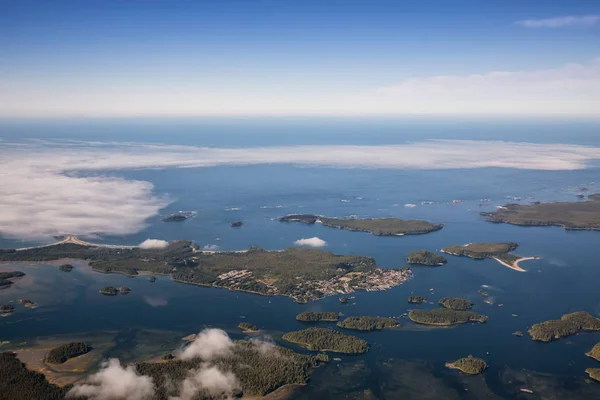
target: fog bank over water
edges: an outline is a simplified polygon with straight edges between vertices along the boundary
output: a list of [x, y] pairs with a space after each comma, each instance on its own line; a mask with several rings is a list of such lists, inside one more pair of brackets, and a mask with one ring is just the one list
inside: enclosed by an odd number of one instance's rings
[[155, 193], [153, 184], [147, 181], [129, 180], [114, 176], [112, 171], [137, 169], [196, 168], [230, 165], [235, 166], [273, 164], [343, 168], [372, 168], [429, 170], [492, 168], [509, 168], [535, 170], [575, 170], [587, 168], [600, 158], [600, 147], [579, 145], [520, 143], [514, 142], [459, 140], [433, 140], [391, 145], [313, 145], [243, 148], [223, 148], [160, 144], [37, 140], [28, 142], [3, 142], [0, 154], [0, 235], [19, 239], [48, 239], [57, 234], [89, 235], [95, 233], [110, 235], [126, 235], [138, 232], [145, 228], [147, 219], [155, 215], [174, 200], [166, 194]]

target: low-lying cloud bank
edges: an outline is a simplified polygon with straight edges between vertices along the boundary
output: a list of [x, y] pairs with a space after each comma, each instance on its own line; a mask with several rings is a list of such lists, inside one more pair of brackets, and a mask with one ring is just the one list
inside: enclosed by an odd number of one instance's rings
[[144, 249], [161, 249], [166, 248], [169, 244], [169, 242], [164, 240], [150, 239], [148, 239], [139, 244], [139, 248]]
[[152, 168], [196, 168], [223, 165], [291, 164], [347, 168], [450, 169], [491, 167], [542, 170], [565, 170], [584, 169], [591, 161], [600, 159], [600, 147], [558, 144], [542, 144], [488, 141], [436, 140], [389, 146], [297, 146], [254, 148], [210, 148], [206, 147], [125, 143], [39, 142], [32, 144], [12, 144], [5, 142], [0, 150], [0, 236], [28, 239], [47, 239], [59, 234], [88, 235], [94, 233], [113, 235], [129, 235], [144, 229], [149, 218], [154, 216], [169, 203], [169, 198], [154, 193], [153, 185], [148, 182], [123, 179], [110, 174], [116, 170]]
[[310, 238], [305, 238], [297, 240], [294, 243], [295, 245], [302, 246], [317, 247], [315, 248], [325, 247], [327, 244], [327, 242], [317, 237], [314, 237]]

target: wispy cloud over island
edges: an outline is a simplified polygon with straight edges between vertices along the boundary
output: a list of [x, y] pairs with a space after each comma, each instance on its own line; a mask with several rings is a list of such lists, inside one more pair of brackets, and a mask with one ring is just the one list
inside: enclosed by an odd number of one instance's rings
[[[264, 147], [258, 148], [216, 148], [151, 144], [113, 143], [71, 143], [46, 141], [42, 143], [12, 145], [4, 141], [0, 154], [0, 236], [28, 239], [51, 239], [52, 235], [63, 234], [87, 235], [97, 232], [109, 235], [129, 235], [140, 231], [147, 226], [147, 220], [155, 215], [171, 201], [168, 197], [155, 193], [151, 182], [129, 180], [116, 176], [114, 171], [151, 168], [203, 168], [224, 165], [284, 164], [344, 168], [441, 169], [508, 168], [542, 170], [573, 170], [586, 168], [589, 163], [600, 158], [600, 147], [563, 144], [543, 144], [491, 141], [447, 140], [433, 140], [396, 145], [368, 146], [341, 145]], [[146, 241], [143, 246], [164, 246], [163, 241]]]
[[596, 24], [600, 19], [600, 14], [592, 14], [594, 15], [572, 16], [565, 16], [543, 19], [530, 19], [517, 21], [518, 24], [528, 28], [559, 28], [571, 26], [590, 26]]
[[294, 244], [298, 246], [305, 246], [319, 248], [327, 246], [327, 242], [317, 237], [313, 237], [311, 238], [303, 238], [295, 241]]

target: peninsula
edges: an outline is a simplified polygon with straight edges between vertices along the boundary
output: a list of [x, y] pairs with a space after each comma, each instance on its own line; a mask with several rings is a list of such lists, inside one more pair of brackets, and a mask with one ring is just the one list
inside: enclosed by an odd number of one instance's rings
[[368, 331], [381, 330], [387, 328], [392, 328], [398, 326], [399, 324], [395, 319], [391, 318], [386, 318], [366, 316], [361, 316], [357, 317], [349, 317], [338, 323], [337, 324], [340, 328], [354, 330]]
[[368, 352], [368, 345], [366, 341], [357, 337], [344, 334], [335, 330], [324, 328], [309, 328], [304, 330], [286, 333], [281, 337], [286, 341], [300, 345], [312, 351], [322, 351], [343, 353], [350, 354], [362, 354]]
[[486, 217], [486, 221], [497, 223], [505, 223], [524, 226], [558, 226], [568, 230], [600, 230], [600, 194], [594, 194], [588, 196], [589, 201], [541, 203], [537, 202], [529, 205], [513, 204], [507, 204], [499, 208], [493, 212], [482, 212], [479, 214]]
[[338, 314], [334, 312], [302, 312], [296, 316], [296, 320], [304, 322], [338, 322]]
[[367, 232], [377, 236], [396, 236], [424, 234], [436, 231], [442, 229], [444, 225], [438, 224], [432, 224], [426, 221], [420, 220], [404, 220], [396, 218], [345, 219], [339, 218], [333, 218], [310, 214], [293, 214], [276, 218], [276, 220], [283, 222], [299, 222], [309, 224], [320, 223], [325, 226], [335, 228], [352, 231]]
[[584, 371], [593, 379], [600, 382], [600, 368], [589, 368]]
[[246, 322], [240, 322], [238, 325], [238, 327], [241, 331], [246, 333], [253, 332], [257, 332], [258, 330], [257, 326], [254, 324]]
[[430, 266], [439, 266], [443, 265], [447, 263], [447, 259], [442, 256], [432, 252], [424, 250], [415, 250], [408, 254], [407, 261], [410, 264], [418, 264]]
[[410, 268], [380, 269], [371, 257], [338, 255], [320, 249], [290, 248], [280, 251], [267, 251], [257, 247], [251, 247], [245, 251], [219, 252], [198, 250], [198, 246], [188, 241], [176, 241], [161, 249], [144, 249], [136, 247], [115, 247], [95, 245], [84, 242], [74, 243], [72, 238], [71, 242], [33, 248], [0, 250], [0, 261], [48, 261], [62, 259], [77, 259], [86, 261], [95, 271], [106, 273], [120, 273], [135, 277], [140, 272], [165, 275], [178, 282], [236, 290], [259, 294], [289, 296], [300, 304], [330, 296], [345, 295], [359, 290], [374, 291], [390, 289], [403, 283], [413, 276]]
[[473, 322], [485, 323], [489, 317], [484, 316], [468, 311], [459, 311], [443, 308], [437, 308], [439, 309], [425, 310], [411, 310], [408, 315], [410, 320], [416, 323], [428, 325], [444, 326], [448, 326]]
[[565, 337], [584, 331], [600, 331], [600, 319], [597, 318], [584, 311], [579, 311], [563, 315], [560, 320], [551, 320], [535, 324], [530, 328], [528, 332], [531, 336], [533, 340], [547, 342]]
[[14, 282], [13, 278], [19, 278], [25, 276], [25, 273], [24, 273], [20, 271], [11, 271], [7, 272], [0, 272], [0, 289], [7, 288], [11, 286]]
[[468, 375], [477, 375], [483, 373], [487, 367], [487, 363], [483, 360], [469, 355], [468, 357], [462, 358], [452, 363], [446, 363], [445, 366], [451, 369], [457, 369]]
[[527, 272], [518, 265], [522, 261], [533, 259], [537, 259], [540, 257], [519, 257], [510, 253], [517, 249], [518, 244], [514, 242], [484, 242], [482, 243], [471, 243], [461, 246], [448, 246], [443, 248], [442, 252], [453, 255], [469, 257], [473, 259], [492, 259], [511, 269], [521, 272]]
[[586, 355], [587, 356], [592, 358], [598, 361], [600, 361], [600, 342], [595, 345], [594, 346], [589, 352], [585, 353]]

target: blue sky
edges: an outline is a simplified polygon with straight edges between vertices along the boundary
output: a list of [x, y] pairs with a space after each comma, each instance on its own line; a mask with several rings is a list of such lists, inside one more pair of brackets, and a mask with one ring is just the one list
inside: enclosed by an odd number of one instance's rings
[[[0, 117], [61, 116], [170, 115], [394, 114], [600, 114], [600, 96], [594, 93], [600, 86], [600, 4], [597, 0], [580, 1], [514, 0], [330, 1], [161, 1], [157, 0], [119, 1], [63, 1], [0, 0]], [[505, 77], [492, 74], [499, 71], [513, 73]]]

